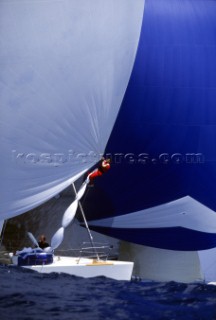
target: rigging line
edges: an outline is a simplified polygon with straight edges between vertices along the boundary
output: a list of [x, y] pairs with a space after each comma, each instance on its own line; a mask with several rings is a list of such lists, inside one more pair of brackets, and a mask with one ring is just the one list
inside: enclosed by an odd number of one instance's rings
[[[87, 230], [91, 244], [95, 254], [97, 258], [97, 260], [99, 260], [99, 256], [95, 248], [93, 240], [93, 237], [89, 228], [85, 215], [83, 208], [79, 200], [78, 203], [78, 204], [83, 218], [85, 226]], [[72, 183], [72, 186], [75, 194], [77, 197], [77, 194], [76, 189], [74, 183]]]
[[87, 190], [84, 196], [82, 203], [82, 205], [84, 205], [86, 198], [89, 192], [89, 186], [87, 186]]

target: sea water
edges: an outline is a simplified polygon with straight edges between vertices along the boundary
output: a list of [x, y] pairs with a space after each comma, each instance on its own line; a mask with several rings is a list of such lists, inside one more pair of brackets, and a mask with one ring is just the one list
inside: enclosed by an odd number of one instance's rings
[[0, 265], [0, 320], [18, 320], [22, 319], [31, 320], [39, 320], [43, 319], [62, 320], [85, 320], [126, 319], [147, 319], [151, 320], [180, 319], [188, 320], [192, 319], [201, 320], [209, 320], [216, 319], [216, 286], [198, 283], [191, 284], [187, 284], [172, 282], [163, 283], [159, 282], [151, 282], [139, 280], [125, 281], [118, 281], [102, 277], [85, 279], [64, 274], [40, 274], [36, 272], [15, 267]]

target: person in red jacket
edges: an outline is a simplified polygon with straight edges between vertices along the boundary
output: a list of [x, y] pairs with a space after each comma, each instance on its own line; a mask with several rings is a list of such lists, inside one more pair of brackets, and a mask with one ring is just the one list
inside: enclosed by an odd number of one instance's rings
[[101, 176], [110, 169], [110, 164], [111, 160], [109, 159], [102, 158], [100, 163], [97, 169], [96, 169], [88, 175], [88, 178], [91, 184], [93, 182], [95, 178]]

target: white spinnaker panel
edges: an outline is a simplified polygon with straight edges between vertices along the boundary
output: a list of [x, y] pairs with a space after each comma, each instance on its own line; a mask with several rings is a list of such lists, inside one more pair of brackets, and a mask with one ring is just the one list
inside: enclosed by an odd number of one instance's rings
[[135, 58], [141, 26], [144, 6], [144, 0], [73, 0], [45, 1], [27, 0], [12, 1], [0, 1], [0, 94], [1, 98], [0, 119], [0, 148], [1, 152], [0, 163], [0, 218], [4, 219], [20, 214], [44, 202], [65, 188], [77, 177], [98, 161], [99, 155], [103, 152], [112, 129], [127, 86]]
[[90, 226], [96, 226], [118, 228], [157, 228], [178, 227], [182, 227], [203, 232], [216, 233], [216, 213], [212, 210], [202, 204], [189, 196], [187, 196], [176, 200], [154, 207], [131, 213], [110, 218], [102, 219], [88, 222]]

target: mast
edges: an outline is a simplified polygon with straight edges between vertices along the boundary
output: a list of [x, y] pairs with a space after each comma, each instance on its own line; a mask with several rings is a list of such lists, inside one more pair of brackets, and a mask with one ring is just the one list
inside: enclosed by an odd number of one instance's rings
[[4, 233], [6, 226], [7, 220], [1, 220], [0, 223], [0, 247], [2, 244]]

